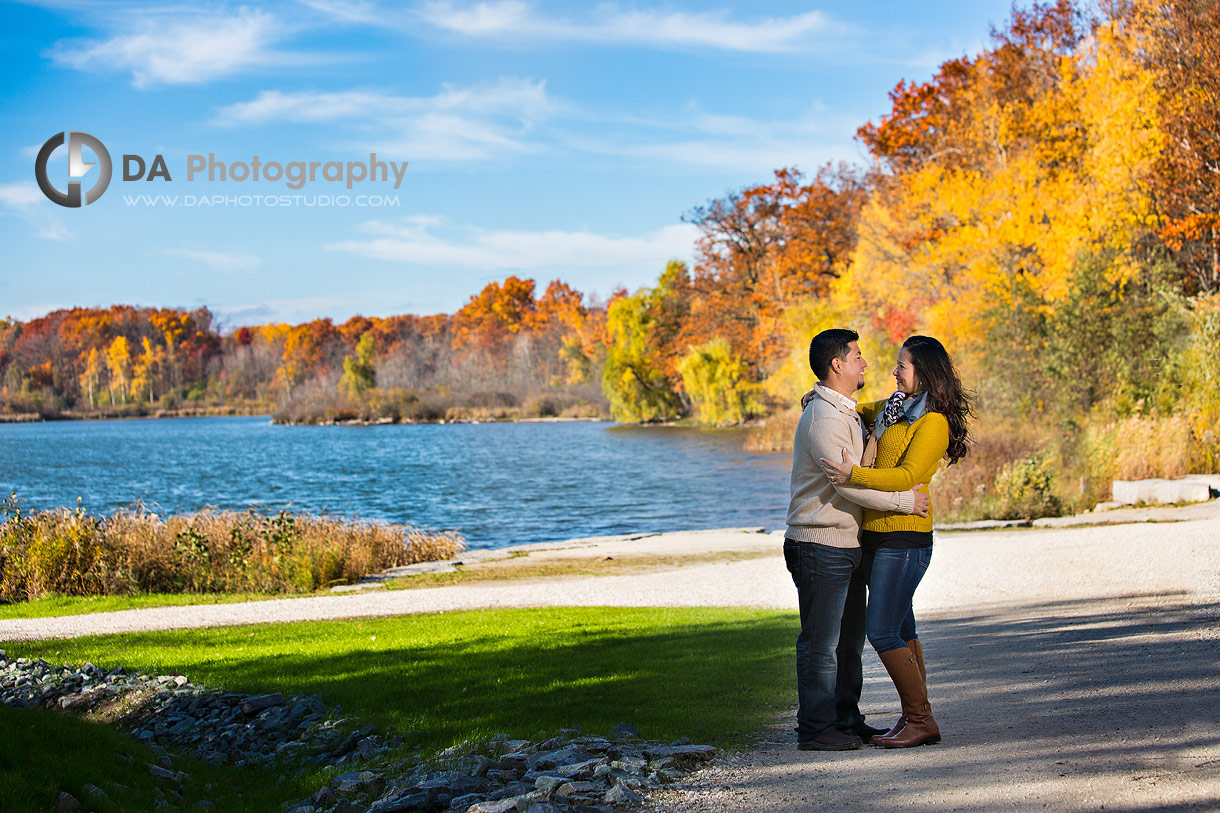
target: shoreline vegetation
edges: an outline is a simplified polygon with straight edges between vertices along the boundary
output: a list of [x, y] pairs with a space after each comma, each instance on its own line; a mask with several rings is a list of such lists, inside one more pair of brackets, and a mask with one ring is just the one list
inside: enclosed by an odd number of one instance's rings
[[163, 517], [140, 508], [98, 517], [65, 508], [25, 513], [14, 493], [0, 505], [0, 603], [14, 603], [51, 596], [137, 596], [156, 593], [187, 594], [235, 593], [272, 595], [309, 594], [335, 585], [353, 583], [368, 574], [408, 564], [452, 559], [466, 547], [458, 533], [428, 531], [412, 526], [347, 520], [281, 511], [275, 515], [209, 509], [196, 513]]

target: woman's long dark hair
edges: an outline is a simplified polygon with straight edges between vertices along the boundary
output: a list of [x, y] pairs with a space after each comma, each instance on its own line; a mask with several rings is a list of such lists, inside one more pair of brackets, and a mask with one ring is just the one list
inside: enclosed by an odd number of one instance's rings
[[909, 337], [902, 346], [908, 353], [919, 384], [927, 394], [927, 411], [940, 413], [947, 419], [949, 427], [949, 444], [945, 456], [951, 465], [964, 457], [971, 442], [968, 420], [974, 416], [973, 398], [964, 391], [957, 371], [948, 353], [938, 340], [929, 336], [915, 335]]

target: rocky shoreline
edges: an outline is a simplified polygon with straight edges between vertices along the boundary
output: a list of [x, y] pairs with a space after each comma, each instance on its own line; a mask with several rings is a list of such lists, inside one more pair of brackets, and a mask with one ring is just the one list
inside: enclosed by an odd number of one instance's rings
[[[301, 771], [318, 766], [336, 774], [310, 797], [288, 805], [285, 813], [385, 813], [411, 811], [479, 813], [609, 811], [640, 804], [648, 791], [675, 782], [716, 755], [716, 749], [684, 739], [673, 742], [646, 740], [631, 725], [621, 723], [608, 738], [585, 736], [570, 728], [537, 742], [499, 734], [482, 743], [462, 743], [432, 757], [406, 753], [402, 737], [382, 733], [324, 703], [320, 697], [281, 694], [243, 695], [195, 685], [184, 674], [146, 675], [119, 667], [106, 671], [88, 663], [81, 666], [54, 665], [42, 660], [10, 659], [0, 649], [0, 705], [54, 710], [117, 726], [150, 747], [156, 759], [146, 768], [159, 782], [157, 809], [175, 810], [184, 802], [183, 789], [192, 782], [188, 760], [261, 767], [273, 772]], [[121, 800], [122, 786], [112, 782], [109, 789], [90, 785], [85, 789], [91, 798]], [[59, 798], [59, 810], [82, 810], [81, 802], [64, 791]], [[198, 809], [209, 809], [213, 802], [197, 802]]]

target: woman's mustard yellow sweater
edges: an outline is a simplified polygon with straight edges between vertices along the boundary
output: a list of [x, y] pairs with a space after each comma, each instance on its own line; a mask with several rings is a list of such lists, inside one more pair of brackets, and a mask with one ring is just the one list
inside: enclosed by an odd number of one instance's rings
[[[929, 412], [910, 424], [901, 421], [889, 427], [878, 441], [876, 460], [873, 467], [854, 466], [849, 485], [884, 491], [906, 491], [921, 483], [925, 485], [920, 491], [931, 496], [928, 485], [948, 447], [949, 429], [947, 420], [941, 413]], [[864, 509], [862, 525], [863, 530], [879, 532], [904, 531], [931, 531], [934, 525], [931, 506], [927, 517]], [[859, 405], [858, 409], [867, 425], [871, 426], [887, 402], [883, 400]]]

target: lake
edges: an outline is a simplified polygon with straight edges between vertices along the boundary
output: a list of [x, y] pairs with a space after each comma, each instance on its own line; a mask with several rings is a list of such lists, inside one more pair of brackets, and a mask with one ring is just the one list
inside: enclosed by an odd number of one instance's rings
[[159, 513], [191, 512], [207, 506], [275, 512], [282, 508], [460, 531], [471, 547], [493, 547], [601, 535], [744, 526], [784, 527], [791, 455], [744, 452], [742, 431], [628, 426], [597, 422], [350, 426], [277, 426], [264, 417], [219, 417], [0, 424], [0, 482], [6, 494], [15, 491], [27, 510], [76, 505], [78, 496], [87, 512], [100, 515], [140, 502]]

